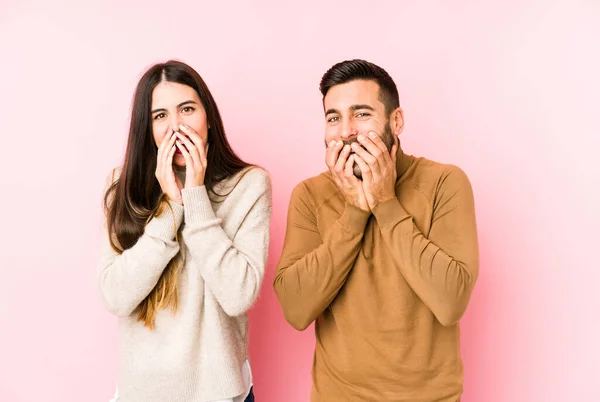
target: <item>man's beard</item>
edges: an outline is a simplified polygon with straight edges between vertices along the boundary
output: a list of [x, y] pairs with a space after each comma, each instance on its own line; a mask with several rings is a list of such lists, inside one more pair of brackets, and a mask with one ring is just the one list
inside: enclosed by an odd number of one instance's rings
[[[391, 131], [389, 124], [385, 124], [385, 128], [383, 134], [382, 132], [381, 138], [387, 149], [390, 153], [395, 142], [394, 137]], [[361, 180], [362, 180], [362, 172], [358, 164], [355, 161], [353, 167], [353, 172], [354, 176]], [[358, 141], [357, 137], [347, 140], [343, 140], [344, 145], [350, 145], [355, 142], [359, 142]], [[356, 153], [353, 151], [351, 151], [351, 155]], [[364, 146], [363, 148], [368, 152]]]

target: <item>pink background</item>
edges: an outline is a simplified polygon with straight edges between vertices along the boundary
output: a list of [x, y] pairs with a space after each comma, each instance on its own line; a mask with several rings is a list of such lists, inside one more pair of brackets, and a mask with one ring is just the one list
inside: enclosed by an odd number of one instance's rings
[[154, 62], [178, 57], [195, 67], [204, 76], [220, 107], [233, 147], [244, 157], [269, 169], [275, 186], [270, 261], [261, 298], [251, 313], [251, 354], [258, 402], [308, 401], [314, 335], [311, 327], [301, 334], [286, 324], [272, 288], [275, 264], [281, 252], [289, 194], [296, 183], [323, 170], [323, 120], [318, 82], [325, 70], [337, 61], [358, 57], [374, 61], [388, 70], [398, 85], [407, 124], [401, 140], [406, 152], [459, 165], [469, 174], [475, 190], [481, 248], [481, 276], [461, 328], [466, 369], [464, 402], [599, 401], [600, 331], [600, 266], [598, 262], [600, 111], [600, 6], [598, 1], [549, 0], [491, 1], [297, 2], [255, 1], [221, 2], [77, 1], [36, 2], [1, 0], [0, 9], [0, 126], [2, 134], [1, 178], [0, 401], [107, 401], [114, 390], [116, 367], [116, 319], [102, 308], [94, 279], [99, 239], [100, 201], [104, 177], [122, 158], [134, 85], [144, 69]]

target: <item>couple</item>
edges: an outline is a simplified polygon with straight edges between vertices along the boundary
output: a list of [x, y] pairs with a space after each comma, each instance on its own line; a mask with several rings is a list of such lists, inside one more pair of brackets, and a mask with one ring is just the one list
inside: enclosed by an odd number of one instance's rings
[[[458, 322], [465, 310], [478, 275], [478, 251], [473, 194], [468, 178], [459, 168], [404, 154], [397, 139], [405, 124], [395, 83], [383, 68], [361, 59], [334, 64], [323, 76], [320, 85], [324, 109], [327, 172], [301, 182], [292, 192], [283, 251], [275, 273], [274, 288], [288, 323], [302, 331], [315, 320], [316, 343], [311, 401], [459, 401], [463, 389]], [[129, 136], [123, 164], [109, 175], [104, 200], [106, 214], [99, 271], [100, 290], [107, 309], [119, 317], [119, 378], [116, 399], [120, 402], [241, 402], [254, 400], [248, 350], [248, 311], [259, 294], [267, 260], [271, 206], [271, 184], [267, 172], [238, 158], [227, 140], [221, 117], [210, 91], [198, 73], [184, 63], [171, 61], [151, 67], [139, 81], [134, 97]]]

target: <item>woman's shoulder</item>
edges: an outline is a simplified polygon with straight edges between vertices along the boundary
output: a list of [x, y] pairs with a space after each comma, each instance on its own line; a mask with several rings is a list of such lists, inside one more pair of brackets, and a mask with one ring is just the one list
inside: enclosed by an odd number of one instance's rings
[[104, 193], [105, 207], [112, 204], [112, 200], [114, 200], [115, 194], [115, 189], [114, 184], [120, 176], [122, 170], [121, 167], [116, 167], [111, 170], [106, 177], [105, 182], [104, 189]]
[[237, 174], [240, 175], [239, 184], [243, 186], [243, 188], [248, 189], [252, 189], [258, 192], [262, 193], [267, 192], [271, 193], [271, 179], [269, 174], [267, 170], [259, 166], [251, 166]]
[[240, 182], [245, 181], [248, 185], [252, 185], [261, 184], [265, 186], [270, 185], [270, 176], [266, 169], [259, 166], [251, 166], [244, 169], [237, 174], [240, 178]]
[[122, 168], [123, 167], [119, 166], [114, 168], [110, 171], [106, 177], [105, 183], [105, 187], [108, 187], [115, 183], [115, 181], [120, 177], [122, 170]]
[[218, 191], [221, 192], [225, 191], [227, 193], [243, 193], [247, 195], [249, 192], [261, 194], [266, 193], [271, 194], [271, 179], [268, 171], [261, 167], [253, 165], [245, 168], [220, 183]]

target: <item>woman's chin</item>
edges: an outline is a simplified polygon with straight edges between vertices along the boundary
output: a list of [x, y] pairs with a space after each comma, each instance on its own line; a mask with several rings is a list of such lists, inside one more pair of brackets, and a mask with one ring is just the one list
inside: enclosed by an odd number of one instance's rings
[[183, 167], [187, 166], [186, 165], [185, 159], [182, 154], [175, 154], [173, 158], [173, 164], [176, 166]]

